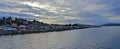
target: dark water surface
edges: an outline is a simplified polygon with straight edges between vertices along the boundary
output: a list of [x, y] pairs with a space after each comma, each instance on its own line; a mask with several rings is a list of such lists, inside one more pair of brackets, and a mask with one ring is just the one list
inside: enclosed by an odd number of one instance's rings
[[92, 28], [86, 29], [74, 30], [70, 31], [56, 32], [45, 33], [31, 34], [20, 35], [8, 36], [0, 36], [0, 49], [120, 49], [120, 27], [104, 27], [100, 28]]

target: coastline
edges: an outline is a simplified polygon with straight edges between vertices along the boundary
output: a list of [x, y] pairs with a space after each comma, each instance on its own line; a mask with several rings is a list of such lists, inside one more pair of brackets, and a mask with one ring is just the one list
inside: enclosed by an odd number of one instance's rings
[[64, 31], [73, 30], [80, 29], [93, 28], [98, 28], [96, 27], [83, 27], [85, 28], [81, 27], [80, 28], [76, 28], [66, 29], [62, 29], [64, 28], [59, 29], [47, 30], [42, 31], [44, 30], [38, 30], [32, 31], [28, 30], [24, 31], [19, 30], [13, 31], [0, 31], [0, 36], [3, 35], [14, 35], [27, 34], [38, 33], [42, 33], [55, 32]]
[[93, 25], [79, 24], [70, 24], [72, 23], [66, 24], [50, 24], [38, 21], [39, 20], [32, 19], [34, 20], [29, 20], [21, 18], [14, 18], [14, 19], [11, 17], [6, 17], [8, 18], [4, 17], [0, 19], [0, 22], [2, 22], [4, 23], [0, 23], [0, 35], [9, 35], [24, 34], [39, 33], [53, 32], [62, 31], [73, 30], [78, 29], [93, 28], [98, 27], [102, 27], [98, 25]]

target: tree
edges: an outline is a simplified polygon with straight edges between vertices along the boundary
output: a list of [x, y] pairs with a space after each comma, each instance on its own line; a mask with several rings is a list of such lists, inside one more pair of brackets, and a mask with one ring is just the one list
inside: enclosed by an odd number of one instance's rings
[[6, 25], [6, 18], [4, 16], [2, 20], [3, 20], [3, 25]]
[[1, 19], [5, 20], [7, 18], [4, 17]]
[[8, 17], [7, 20], [7, 24], [11, 25], [12, 23], [12, 17]]
[[35, 18], [33, 21], [34, 22], [36, 22]]

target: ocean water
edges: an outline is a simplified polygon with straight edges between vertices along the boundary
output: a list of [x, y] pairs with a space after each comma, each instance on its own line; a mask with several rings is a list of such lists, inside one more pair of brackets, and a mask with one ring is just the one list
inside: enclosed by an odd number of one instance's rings
[[114, 26], [110, 27], [94, 28], [85, 29], [73, 30], [69, 31], [55, 32], [44, 33], [28, 34], [21, 35], [7, 36], [0, 36], [0, 49], [120, 49], [120, 27]]

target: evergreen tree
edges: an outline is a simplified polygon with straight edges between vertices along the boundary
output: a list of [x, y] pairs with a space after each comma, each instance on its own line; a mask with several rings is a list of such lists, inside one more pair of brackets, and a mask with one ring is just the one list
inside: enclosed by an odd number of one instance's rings
[[4, 16], [2, 20], [3, 20], [3, 25], [6, 25], [6, 18]]

